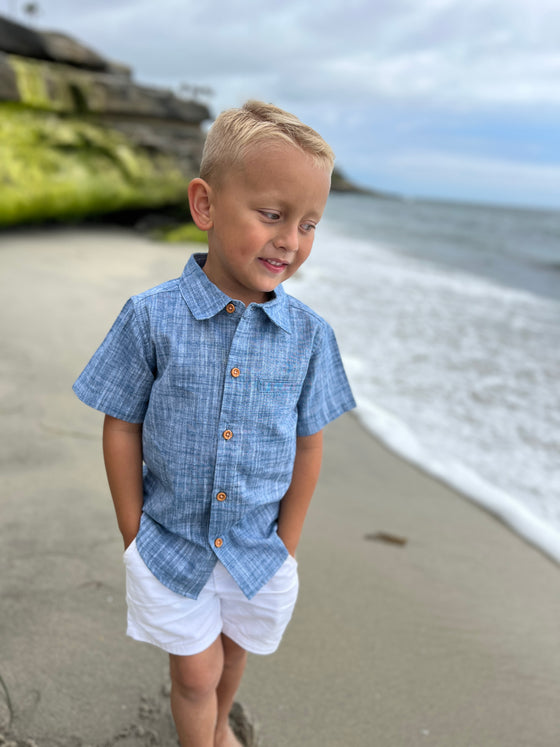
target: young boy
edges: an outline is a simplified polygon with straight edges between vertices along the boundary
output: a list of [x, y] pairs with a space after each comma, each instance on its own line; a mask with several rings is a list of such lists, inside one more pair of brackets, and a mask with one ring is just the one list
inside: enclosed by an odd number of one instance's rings
[[280, 283], [293, 275], [310, 254], [315, 230], [327, 202], [334, 156], [323, 138], [292, 115], [268, 104], [249, 102], [243, 107], [222, 112], [208, 133], [199, 176], [189, 184], [189, 204], [194, 223], [208, 234], [208, 253], [191, 256], [181, 276], [130, 299], [73, 388], [82, 401], [105, 413], [103, 448], [109, 484], [124, 545], [127, 576], [128, 635], [162, 648], [170, 654], [171, 708], [182, 747], [222, 747], [239, 744], [228, 726], [228, 715], [245, 666], [247, 653], [274, 653], [291, 616], [299, 587], [295, 552], [320, 469], [323, 426], [355, 406], [332, 330], [319, 316], [284, 291]]

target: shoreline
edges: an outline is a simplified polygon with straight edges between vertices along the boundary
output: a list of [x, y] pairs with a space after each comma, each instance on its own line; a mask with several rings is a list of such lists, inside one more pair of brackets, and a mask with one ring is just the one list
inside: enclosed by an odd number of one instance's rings
[[[394, 434], [388, 433], [385, 439], [376, 427], [377, 414], [367, 404], [362, 408], [359, 404], [355, 414], [364, 429], [377, 441], [389, 451], [426, 475], [437, 481], [477, 507], [488, 513], [491, 517], [500, 522], [516, 536], [539, 551], [560, 569], [560, 532], [525, 507], [522, 502], [500, 488], [488, 482], [476, 472], [462, 464], [450, 465], [430, 458], [425, 453], [423, 446], [406, 426], [401, 425], [402, 432], [406, 432], [406, 441], [409, 447], [408, 451], [395, 443]], [[409, 449], [412, 442], [414, 449]]]
[[[353, 414], [336, 420], [326, 431], [324, 467], [298, 552], [301, 586], [296, 613], [278, 653], [271, 657], [252, 657], [238, 697], [260, 725], [262, 747], [371, 747], [413, 747], [427, 744], [439, 747], [555, 747], [560, 729], [558, 672], [560, 668], [560, 573], [552, 562], [466, 498], [394, 454], [367, 431]], [[0, 287], [8, 312], [1, 319], [0, 419], [4, 433], [0, 594], [2, 599], [0, 673], [11, 702], [12, 724], [8, 733], [9, 709], [5, 692], [0, 687], [0, 732], [35, 741], [37, 746], [176, 745], [167, 702], [167, 657], [156, 649], [126, 639], [121, 546], [104, 475], [100, 445], [101, 415], [80, 404], [69, 389], [129, 295], [179, 274], [192, 247], [161, 245], [121, 228], [70, 228], [0, 233]]]

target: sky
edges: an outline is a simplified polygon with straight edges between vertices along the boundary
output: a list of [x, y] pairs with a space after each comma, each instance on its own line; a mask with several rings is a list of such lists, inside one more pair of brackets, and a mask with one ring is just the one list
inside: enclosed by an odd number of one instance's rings
[[[137, 83], [180, 90], [181, 85], [209, 87], [214, 94], [201, 97], [214, 115], [251, 97], [268, 101], [291, 111], [322, 134], [336, 152], [338, 169], [360, 185], [409, 197], [560, 208], [560, 2], [556, 0], [291, 0], [265, 3], [252, 0], [83, 0], [38, 0], [39, 14], [30, 22], [36, 27], [69, 33], [108, 58], [131, 65]], [[22, 1], [0, 0], [0, 12], [26, 23]]]

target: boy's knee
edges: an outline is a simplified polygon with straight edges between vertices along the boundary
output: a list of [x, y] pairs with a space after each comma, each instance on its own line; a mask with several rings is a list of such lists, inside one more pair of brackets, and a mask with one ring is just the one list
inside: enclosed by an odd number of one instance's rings
[[223, 656], [217, 650], [208, 656], [208, 652], [192, 656], [170, 656], [170, 674], [173, 689], [182, 697], [192, 701], [203, 700], [211, 696], [216, 690], [222, 675], [223, 667]]
[[225, 635], [221, 635], [222, 640], [224, 660], [224, 669], [231, 667], [236, 667], [242, 665], [247, 658], [247, 651]]

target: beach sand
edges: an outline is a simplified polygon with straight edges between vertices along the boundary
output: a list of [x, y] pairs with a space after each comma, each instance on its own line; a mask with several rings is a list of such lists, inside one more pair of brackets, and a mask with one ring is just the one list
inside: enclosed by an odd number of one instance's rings
[[[556, 747], [560, 742], [560, 569], [476, 506], [391, 454], [362, 429], [355, 416], [346, 415], [327, 428], [324, 468], [299, 551], [301, 590], [294, 618], [277, 655], [251, 658], [239, 697], [259, 726], [261, 747]], [[100, 445], [101, 415], [83, 406], [71, 392], [72, 384], [129, 295], [179, 274], [192, 247], [159, 245], [126, 230], [67, 228], [0, 233], [0, 424], [2, 436], [0, 513], [0, 741], [44, 747], [177, 745], [166, 697], [169, 688], [165, 653], [125, 638], [122, 550], [103, 470]]]

